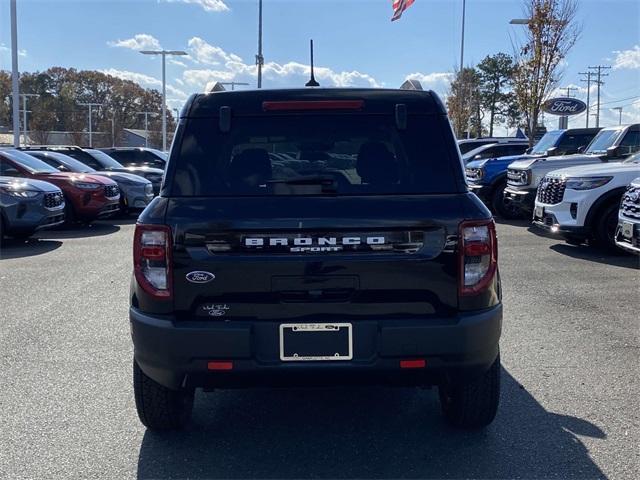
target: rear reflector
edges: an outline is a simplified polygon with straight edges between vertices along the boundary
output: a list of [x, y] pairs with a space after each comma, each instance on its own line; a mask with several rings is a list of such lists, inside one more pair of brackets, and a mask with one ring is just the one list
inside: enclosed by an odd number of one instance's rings
[[360, 100], [334, 100], [329, 101], [267, 101], [263, 102], [263, 111], [292, 111], [315, 110], [361, 110], [364, 106], [364, 101]]
[[208, 370], [220, 371], [231, 370], [233, 369], [233, 362], [214, 361], [211, 361], [207, 363]]
[[417, 359], [413, 360], [401, 360], [400, 363], [400, 368], [404, 369], [408, 369], [425, 368], [426, 366], [426, 360], [422, 359]]

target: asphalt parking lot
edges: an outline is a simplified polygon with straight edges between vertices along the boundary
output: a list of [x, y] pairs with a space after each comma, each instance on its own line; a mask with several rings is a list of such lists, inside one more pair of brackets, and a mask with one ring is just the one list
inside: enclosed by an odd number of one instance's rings
[[223, 391], [197, 396], [193, 422], [185, 432], [165, 434], [147, 433], [136, 418], [131, 382], [131, 348], [127, 314], [133, 220], [97, 223], [89, 228], [41, 233], [27, 244], [9, 243], [0, 252], [0, 386], [0, 478], [419, 478], [637, 478], [640, 469], [639, 356], [640, 273], [637, 256], [609, 256], [586, 247], [574, 247], [529, 231], [524, 223], [499, 225], [501, 271], [504, 289], [503, 378], [502, 404], [495, 422], [482, 433], [461, 432], [447, 427], [440, 416], [436, 390], [378, 388]]

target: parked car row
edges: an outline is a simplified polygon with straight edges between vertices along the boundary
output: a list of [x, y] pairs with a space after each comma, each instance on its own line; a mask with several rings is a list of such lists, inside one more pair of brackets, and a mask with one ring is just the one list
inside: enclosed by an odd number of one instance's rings
[[[601, 129], [574, 129], [549, 132], [531, 149], [525, 155], [479, 159], [466, 157], [466, 175], [469, 186], [496, 215], [509, 219], [530, 217], [535, 226], [562, 237], [570, 244], [588, 243], [609, 248], [618, 246], [635, 253], [639, 253], [637, 224], [640, 217], [640, 190], [635, 190], [633, 180], [640, 175], [640, 155], [640, 123]], [[480, 148], [490, 148], [490, 144]]]
[[[159, 192], [164, 170], [141, 164], [126, 167], [102, 151], [75, 147], [45, 146], [0, 149], [0, 240], [6, 236], [17, 238], [26, 238], [41, 229], [79, 222], [89, 223], [97, 219], [143, 210]], [[146, 149], [117, 149], [118, 152], [141, 151]], [[162, 158], [153, 153], [154, 158]]]

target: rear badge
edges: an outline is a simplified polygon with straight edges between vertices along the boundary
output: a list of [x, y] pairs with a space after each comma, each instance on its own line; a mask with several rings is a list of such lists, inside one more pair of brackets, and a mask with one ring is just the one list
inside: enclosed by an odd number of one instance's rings
[[186, 274], [186, 278], [189, 282], [193, 283], [202, 284], [211, 282], [215, 279], [215, 275], [212, 273], [204, 271], [193, 271]]

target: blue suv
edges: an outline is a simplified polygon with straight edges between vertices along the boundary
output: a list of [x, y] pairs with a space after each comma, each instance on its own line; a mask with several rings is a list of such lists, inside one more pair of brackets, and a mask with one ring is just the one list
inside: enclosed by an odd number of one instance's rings
[[542, 158], [553, 155], [557, 156], [578, 153], [587, 146], [600, 129], [596, 128], [584, 128], [580, 129], [557, 130], [548, 132], [539, 140], [537, 144], [524, 154], [472, 160], [466, 166], [466, 177], [470, 190], [481, 198], [484, 203], [496, 214], [506, 219], [519, 218], [522, 212], [503, 200], [507, 178], [507, 168], [512, 162], [534, 158]]

